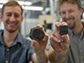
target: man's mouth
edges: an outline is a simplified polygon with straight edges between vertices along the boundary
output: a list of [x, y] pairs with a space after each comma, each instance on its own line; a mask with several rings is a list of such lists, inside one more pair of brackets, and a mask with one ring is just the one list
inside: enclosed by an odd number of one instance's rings
[[65, 22], [70, 21], [76, 19], [73, 17], [71, 18], [65, 18], [64, 20]]
[[8, 24], [13, 26], [17, 24], [9, 22]]

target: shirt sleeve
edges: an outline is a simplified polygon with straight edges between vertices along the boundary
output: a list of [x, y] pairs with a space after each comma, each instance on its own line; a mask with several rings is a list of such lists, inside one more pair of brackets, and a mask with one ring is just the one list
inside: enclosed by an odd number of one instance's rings
[[31, 61], [32, 61], [32, 56], [34, 53], [33, 49], [31, 47], [28, 51], [28, 60]]

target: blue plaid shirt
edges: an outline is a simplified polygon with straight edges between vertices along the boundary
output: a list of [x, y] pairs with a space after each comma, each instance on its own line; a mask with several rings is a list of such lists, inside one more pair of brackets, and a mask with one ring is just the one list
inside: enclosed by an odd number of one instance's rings
[[1, 32], [0, 35], [0, 63], [30, 63], [28, 62], [32, 60], [32, 54], [34, 53], [32, 48], [31, 47], [31, 41], [28, 40], [21, 37], [21, 36], [18, 32], [18, 34], [15, 40], [11, 45], [10, 47], [7, 46], [4, 41], [2, 36], [3, 32]]

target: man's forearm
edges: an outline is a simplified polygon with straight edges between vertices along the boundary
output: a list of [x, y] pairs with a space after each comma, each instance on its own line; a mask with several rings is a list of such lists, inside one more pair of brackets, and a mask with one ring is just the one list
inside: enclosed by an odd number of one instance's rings
[[54, 50], [51, 48], [49, 51], [49, 55], [48, 53], [49, 56], [48, 57], [51, 63], [63, 63], [65, 59], [65, 57], [62, 57], [58, 56], [58, 58]]
[[43, 52], [38, 54], [34, 53], [34, 55], [33, 59], [35, 63], [47, 63], [48, 61], [48, 57], [46, 51]]

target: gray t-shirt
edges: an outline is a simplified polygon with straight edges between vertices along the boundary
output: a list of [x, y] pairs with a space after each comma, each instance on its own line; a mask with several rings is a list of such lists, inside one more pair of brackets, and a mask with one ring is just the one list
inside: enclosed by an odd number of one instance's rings
[[81, 34], [81, 36], [80, 36], [73, 32], [69, 29], [69, 34], [70, 42], [70, 46], [69, 51], [67, 55], [64, 63], [84, 63], [84, 28]]

